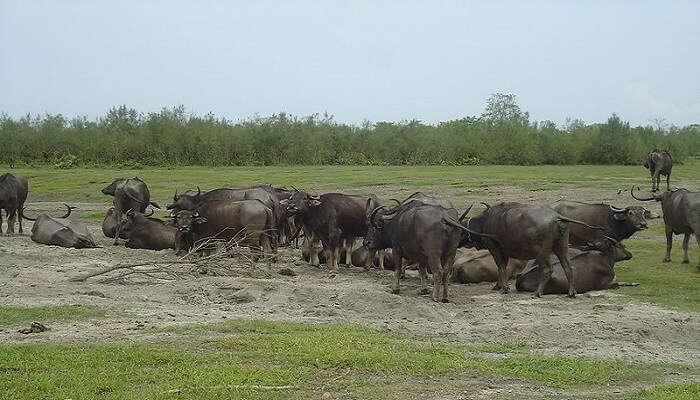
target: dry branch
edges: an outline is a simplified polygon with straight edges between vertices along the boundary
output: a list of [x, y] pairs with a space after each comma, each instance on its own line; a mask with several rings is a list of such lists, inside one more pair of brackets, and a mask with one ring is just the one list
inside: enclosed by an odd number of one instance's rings
[[266, 390], [270, 391], [279, 390], [297, 390], [301, 388], [289, 385], [285, 386], [276, 386], [254, 385], [216, 385], [218, 386], [196, 387], [189, 387], [176, 389], [172, 389], [167, 391], [162, 392], [159, 394], [174, 394], [194, 390], [200, 390], [205, 389], [209, 390], [228, 389], [237, 389], [260, 390]]

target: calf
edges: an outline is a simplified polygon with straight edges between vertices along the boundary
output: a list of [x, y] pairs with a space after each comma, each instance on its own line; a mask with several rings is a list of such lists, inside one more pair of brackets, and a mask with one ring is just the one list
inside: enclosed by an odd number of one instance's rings
[[[604, 239], [582, 250], [570, 248], [570, 265], [576, 270], [575, 279], [575, 285], [578, 292], [582, 293], [593, 290], [599, 290], [618, 287], [615, 281], [614, 264], [620, 261], [632, 259], [632, 254], [619, 242], [606, 236]], [[536, 291], [542, 276], [542, 269], [538, 262], [530, 262], [524, 271], [517, 276], [516, 287], [518, 291]], [[543, 289], [543, 294], [562, 294], [567, 292], [568, 284], [564, 271], [560, 263], [551, 260], [553, 268], [552, 276]]]

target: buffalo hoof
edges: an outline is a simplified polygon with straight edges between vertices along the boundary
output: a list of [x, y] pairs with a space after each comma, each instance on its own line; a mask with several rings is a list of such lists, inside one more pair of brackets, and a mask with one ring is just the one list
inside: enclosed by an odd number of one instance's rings
[[539, 298], [541, 297], [541, 293], [539, 292], [534, 292], [532, 296], [532, 298]]
[[499, 284], [497, 284], [493, 286], [492, 289], [492, 290], [497, 291], [495, 290], [499, 290], [501, 289]]
[[689, 264], [689, 260], [687, 259], [685, 260], [683, 260], [682, 263], [685, 264]]
[[446, 298], [444, 298], [440, 301], [443, 303], [449, 303], [449, 300]]
[[400, 294], [400, 289], [396, 288], [397, 289], [393, 289], [392, 288], [391, 293], [396, 295]]
[[575, 292], [573, 293], [569, 293], [567, 296], [570, 298], [576, 298], [576, 294]]
[[671, 262], [671, 258], [667, 257], [663, 259], [663, 262]]
[[419, 293], [422, 295], [425, 295], [430, 294], [430, 290], [426, 288], [422, 288], [424, 289], [421, 289]]
[[507, 286], [504, 287], [500, 289], [500, 293], [504, 294], [508, 294], [510, 290], [511, 289]]

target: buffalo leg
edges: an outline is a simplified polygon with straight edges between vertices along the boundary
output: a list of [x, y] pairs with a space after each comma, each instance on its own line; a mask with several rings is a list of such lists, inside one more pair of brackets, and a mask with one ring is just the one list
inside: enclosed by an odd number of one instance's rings
[[24, 217], [23, 212], [24, 205], [20, 203], [20, 207], [18, 209], [18, 215], [19, 229], [19, 233], [22, 234], [23, 234], [23, 223], [22, 221]]
[[331, 264], [332, 268], [335, 272], [339, 272], [340, 246], [337, 245], [332, 248], [331, 253], [331, 259], [332, 257]]
[[667, 248], [666, 255], [663, 261], [666, 262], [671, 262], [671, 251], [672, 247], [673, 233], [669, 226], [667, 224], [666, 226], [666, 232], [665, 230], [667, 244]]
[[[568, 248], [564, 249], [556, 249], [555, 253], [561, 264], [567, 278], [568, 284], [568, 297], [573, 298], [576, 296], [575, 280], [574, 275], [574, 271], [571, 267], [570, 262], [568, 255]], [[550, 268], [551, 271], [551, 265]]]
[[441, 301], [442, 277], [443, 271], [439, 257], [428, 257], [428, 265], [432, 271], [433, 281], [433, 300], [437, 302]]
[[121, 226], [121, 210], [116, 210], [115, 208], [116, 220], [115, 236], [113, 245], [118, 245], [118, 241], [120, 236]]
[[496, 284], [493, 288], [493, 290], [499, 290], [500, 288], [501, 293], [505, 294], [509, 292], [509, 284], [506, 275], [506, 270], [508, 262], [508, 258], [500, 254], [499, 252], [490, 251], [498, 268], [498, 280]]
[[368, 248], [366, 259], [365, 257], [364, 266], [364, 270], [367, 271], [373, 266], [374, 266], [374, 260], [376, 253], [377, 255], [377, 250], [375, 249], [369, 250]]
[[552, 267], [547, 256], [543, 256], [545, 257], [540, 257], [536, 259], [541, 269], [541, 275], [539, 284], [537, 289], [534, 294], [535, 297], [540, 297], [543, 293], [545, 287], [551, 278], [552, 274]]
[[3, 213], [1, 207], [0, 209], [0, 234], [2, 234], [2, 227], [3, 219], [2, 215]]
[[684, 238], [682, 246], [684, 254], [683, 255], [683, 261], [681, 261], [685, 264], [689, 263], [688, 251], [690, 236], [687, 232], [684, 236]]
[[320, 261], [319, 261], [317, 245], [318, 245], [318, 238], [313, 233], [310, 238], [308, 238], [307, 244], [309, 247], [309, 253], [310, 255], [309, 264], [313, 266], [320, 266]]
[[354, 239], [349, 239], [349, 238], [344, 240], [345, 254], [345, 265], [350, 266], [352, 265], [351, 256], [352, 251], [354, 246]]
[[[383, 271], [384, 269], [384, 261], [386, 254], [384, 250], [379, 250], [378, 253], [378, 257], [379, 265], [378, 267], [380, 271]], [[371, 260], [374, 261], [374, 259]]]
[[394, 250], [393, 255], [393, 259], [395, 267], [394, 272], [394, 278], [392, 282], [392, 294], [400, 294], [400, 287], [399, 283], [402, 271], [402, 257], [399, 251]]
[[[698, 249], [700, 250], [700, 233], [696, 232], [695, 235], [696, 241], [698, 245]], [[699, 258], [698, 263], [696, 267], [699, 271], [700, 269], [700, 255], [699, 253]]]
[[16, 216], [16, 209], [15, 211], [14, 209], [7, 212], [7, 228], [6, 232], [8, 236], [14, 234], [14, 227]]
[[444, 304], [448, 302], [448, 285], [454, 262], [455, 256], [456, 254], [451, 255], [453, 256], [448, 257], [445, 261], [442, 266], [442, 275], [441, 277], [443, 289], [443, 295], [441, 300]]
[[421, 287], [420, 294], [422, 295], [426, 295], [430, 293], [427, 283], [427, 267], [424, 263], [419, 263], [419, 274], [421, 282]]
[[667, 182], [667, 191], [670, 191], [670, 172], [667, 176], [666, 180]]

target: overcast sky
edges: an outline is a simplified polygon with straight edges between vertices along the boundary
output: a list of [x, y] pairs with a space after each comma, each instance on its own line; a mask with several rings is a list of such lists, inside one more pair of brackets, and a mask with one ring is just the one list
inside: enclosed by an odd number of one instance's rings
[[434, 122], [481, 114], [489, 94], [496, 92], [514, 93], [521, 108], [530, 112], [531, 120], [552, 120], [561, 124], [568, 116], [590, 122], [603, 121], [614, 111], [633, 124], [648, 124], [653, 117], [677, 124], [700, 123], [700, 1], [352, 1], [0, 1], [0, 111], [14, 116], [44, 112], [95, 117], [122, 103], [145, 112], [181, 104], [194, 114], [210, 112], [233, 120], [283, 111], [301, 116], [326, 111], [342, 122], [419, 120]]

